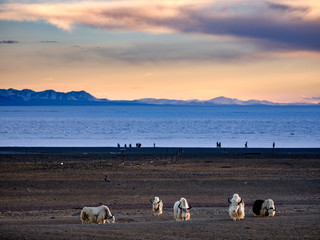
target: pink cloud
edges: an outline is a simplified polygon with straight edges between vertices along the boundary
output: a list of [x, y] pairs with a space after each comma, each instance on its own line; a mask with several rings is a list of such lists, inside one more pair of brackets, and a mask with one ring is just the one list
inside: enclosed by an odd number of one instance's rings
[[275, 4], [270, 2], [234, 1], [208, 1], [204, 0], [196, 1], [187, 0], [183, 1], [149, 1], [145, 0], [135, 1], [127, 0], [123, 1], [110, 1], [106, 2], [98, 1], [85, 2], [79, 1], [64, 3], [17, 4], [1, 4], [0, 20], [19, 21], [45, 21], [67, 31], [71, 31], [75, 25], [83, 25], [113, 31], [133, 31], [153, 33], [168, 33], [175, 32], [187, 34], [218, 35], [249, 39], [268, 48], [308, 50], [320, 51], [320, 32], [314, 29], [320, 29], [320, 16], [309, 18], [310, 13], [313, 9], [309, 6], [292, 6], [288, 4]]

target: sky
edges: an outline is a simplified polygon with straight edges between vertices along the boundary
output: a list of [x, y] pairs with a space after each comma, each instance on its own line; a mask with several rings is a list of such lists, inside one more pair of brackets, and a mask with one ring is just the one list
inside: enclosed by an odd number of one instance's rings
[[252, 0], [243, 1], [235, 0], [164, 0], [120, 0], [92, 1], [0, 0], [0, 88], [31, 89], [37, 91], [51, 89], [62, 92], [85, 90], [96, 97], [114, 100], [129, 100], [145, 98], [162, 98], [188, 100], [194, 99], [207, 100], [221, 96], [246, 100], [253, 99], [277, 102], [320, 102], [320, 0], [270, 0], [266, 1]]

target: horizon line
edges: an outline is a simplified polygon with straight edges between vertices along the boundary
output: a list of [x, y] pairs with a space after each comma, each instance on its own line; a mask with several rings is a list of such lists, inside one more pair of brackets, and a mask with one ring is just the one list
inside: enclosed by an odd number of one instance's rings
[[[208, 99], [204, 100], [200, 100], [196, 98], [190, 99], [179, 99], [171, 98], [159, 97], [161, 98], [153, 97], [146, 97], [131, 99], [112, 99], [105, 97], [97, 97], [89, 92], [85, 90], [78, 90], [64, 91], [60, 91], [52, 89], [48, 89], [42, 90], [37, 91], [32, 89], [26, 88], [21, 89], [21, 90], [13, 88], [10, 88], [6, 89], [0, 89], [1, 90], [14, 90], [18, 91], [29, 90], [34, 92], [38, 92], [53, 91], [57, 93], [61, 93], [66, 94], [74, 92], [84, 92], [99, 100], [120, 101], [131, 101], [148, 100], [146, 99], [155, 100], [162, 100], [177, 101], [190, 102], [194, 101], [201, 102], [206, 102], [214, 99], [223, 98], [234, 100], [237, 100], [243, 102], [253, 101], [268, 102], [275, 104], [301, 104], [316, 105], [320, 104], [319, 97], [308, 97], [302, 96], [302, 98], [306, 100], [305, 102], [301, 101], [300, 102], [294, 101], [287, 101], [283, 102], [279, 101], [262, 99], [262, 100], [258, 99], [254, 99], [252, 98], [247, 100], [243, 100], [238, 98], [224, 96], [222, 95]], [[315, 102], [310, 102], [310, 100], [312, 100]]]

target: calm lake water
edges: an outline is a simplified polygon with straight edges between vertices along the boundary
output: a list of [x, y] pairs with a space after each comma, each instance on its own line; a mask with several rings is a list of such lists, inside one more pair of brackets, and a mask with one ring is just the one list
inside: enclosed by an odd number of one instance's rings
[[272, 147], [272, 143], [276, 142], [276, 147], [320, 147], [320, 106], [279, 106], [275, 107], [265, 106], [224, 106], [204, 107], [182, 106], [48, 106], [0, 106], [0, 146], [115, 146], [119, 143], [122, 146], [130, 143], [134, 145], [138, 142], [147, 147], [151, 147], [154, 143], [160, 147], [215, 147], [217, 141], [221, 142], [223, 147], [244, 147], [245, 142], [248, 142], [248, 147]]

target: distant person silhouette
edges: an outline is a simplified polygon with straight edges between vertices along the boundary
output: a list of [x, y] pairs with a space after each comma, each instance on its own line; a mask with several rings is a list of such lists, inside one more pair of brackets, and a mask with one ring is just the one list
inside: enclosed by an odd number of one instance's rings
[[105, 175], [104, 181], [106, 182], [110, 182], [110, 180], [109, 180], [107, 175]]
[[246, 149], [248, 146], [246, 141], [245, 146]]
[[275, 148], [275, 142], [273, 142], [273, 148]]

